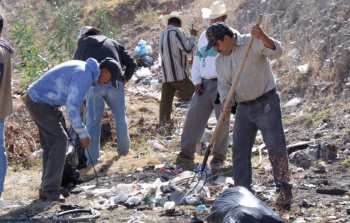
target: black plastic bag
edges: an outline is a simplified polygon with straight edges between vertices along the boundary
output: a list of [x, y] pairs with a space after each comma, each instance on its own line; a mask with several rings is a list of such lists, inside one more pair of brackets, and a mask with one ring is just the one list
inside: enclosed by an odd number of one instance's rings
[[81, 184], [83, 181], [77, 169], [77, 166], [79, 162], [78, 153], [74, 140], [71, 137], [69, 132], [66, 127], [65, 120], [62, 113], [60, 112], [58, 118], [67, 134], [68, 138], [68, 149], [66, 153], [66, 157], [64, 167], [61, 185], [61, 187], [67, 188], [70, 184], [76, 185]]
[[250, 191], [243, 187], [238, 186], [226, 189], [214, 203], [207, 219], [208, 223], [280, 223], [284, 222], [273, 210], [264, 204], [254, 195]]

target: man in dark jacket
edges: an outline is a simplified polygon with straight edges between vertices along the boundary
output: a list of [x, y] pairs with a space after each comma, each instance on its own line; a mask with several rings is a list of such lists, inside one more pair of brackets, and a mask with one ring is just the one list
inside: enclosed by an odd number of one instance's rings
[[130, 149], [130, 140], [126, 115], [126, 111], [124, 87], [127, 81], [130, 80], [136, 68], [136, 64], [134, 60], [129, 54], [124, 47], [114, 40], [102, 35], [100, 30], [89, 26], [83, 26], [80, 31], [80, 35], [78, 38], [78, 47], [73, 58], [76, 60], [82, 60], [84, 61], [91, 57], [95, 59], [99, 62], [108, 57], [112, 58], [119, 62], [121, 65], [126, 67], [124, 74], [119, 76], [116, 82], [97, 86], [90, 90], [87, 97], [87, 109], [86, 122], [87, 130], [91, 138], [91, 142], [89, 146], [89, 150], [91, 157], [91, 161], [86, 151], [87, 162], [86, 165], [89, 166], [98, 164], [99, 160], [100, 138], [101, 126], [105, 105], [104, 101], [106, 101], [114, 116], [115, 120], [115, 125], [118, 142], [118, 146], [117, 150], [119, 155], [122, 155], [128, 153]]

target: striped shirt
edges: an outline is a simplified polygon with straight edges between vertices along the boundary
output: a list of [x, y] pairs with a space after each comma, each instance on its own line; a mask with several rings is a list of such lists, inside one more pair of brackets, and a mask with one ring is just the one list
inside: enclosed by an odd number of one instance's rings
[[169, 25], [167, 29], [160, 35], [159, 41], [159, 45], [160, 53], [162, 64], [162, 78], [163, 82], [169, 82], [180, 81], [184, 79], [189, 77], [189, 66], [188, 59], [187, 55], [190, 54], [195, 45], [195, 37], [191, 36], [188, 40], [183, 30], [173, 25]]
[[[278, 59], [282, 54], [282, 48], [280, 42], [277, 41], [271, 38], [274, 42], [276, 48], [275, 50], [265, 47], [261, 40], [255, 39], [254, 40], [246, 61], [234, 93], [235, 99], [238, 102], [243, 102], [253, 100], [276, 87], [274, 76], [270, 64], [270, 60]], [[237, 41], [230, 54], [225, 56], [219, 54], [216, 60], [216, 64], [218, 75], [218, 89], [221, 101], [227, 98], [230, 89], [234, 82], [248, 45], [251, 35], [243, 35], [237, 34]]]

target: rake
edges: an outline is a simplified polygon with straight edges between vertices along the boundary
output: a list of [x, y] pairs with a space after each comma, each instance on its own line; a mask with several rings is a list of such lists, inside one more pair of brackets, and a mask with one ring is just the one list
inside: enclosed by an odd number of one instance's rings
[[[196, 172], [191, 182], [183, 192], [187, 191], [195, 181], [197, 177], [199, 179], [197, 183], [195, 185], [184, 197], [184, 198], [190, 194], [196, 189], [200, 182], [203, 177], [205, 179], [204, 180], [203, 184], [197, 192], [200, 192], [205, 184], [207, 180], [207, 173], [205, 169], [206, 167], [208, 158], [211, 152], [211, 148], [213, 147], [219, 131], [225, 117], [224, 112], [220, 114], [220, 116], [216, 127], [209, 144], [206, 150], [202, 165], [200, 170]], [[223, 111], [224, 111], [230, 107], [231, 100], [233, 96], [240, 77], [242, 71], [247, 58], [251, 47], [254, 40], [254, 37], [252, 36], [249, 43], [242, 61], [240, 67], [233, 85], [232, 85], [227, 98], [224, 105]], [[260, 25], [263, 17], [263, 15], [259, 15], [256, 25]], [[202, 175], [205, 173], [205, 176]]]

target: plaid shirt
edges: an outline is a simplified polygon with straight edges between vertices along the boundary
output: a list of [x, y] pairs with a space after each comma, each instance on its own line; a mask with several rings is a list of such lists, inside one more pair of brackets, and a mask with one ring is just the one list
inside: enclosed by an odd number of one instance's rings
[[[252, 100], [257, 98], [276, 87], [274, 76], [270, 64], [270, 60], [278, 59], [282, 54], [281, 43], [273, 39], [276, 49], [274, 50], [267, 48], [259, 39], [254, 39], [252, 46], [249, 53], [234, 93], [235, 99], [238, 102], [243, 102]], [[230, 54], [226, 56], [219, 54], [216, 60], [216, 66], [218, 74], [218, 89], [221, 101], [227, 97], [231, 87], [234, 82], [248, 45], [251, 35], [243, 35], [237, 34], [237, 41]]]

